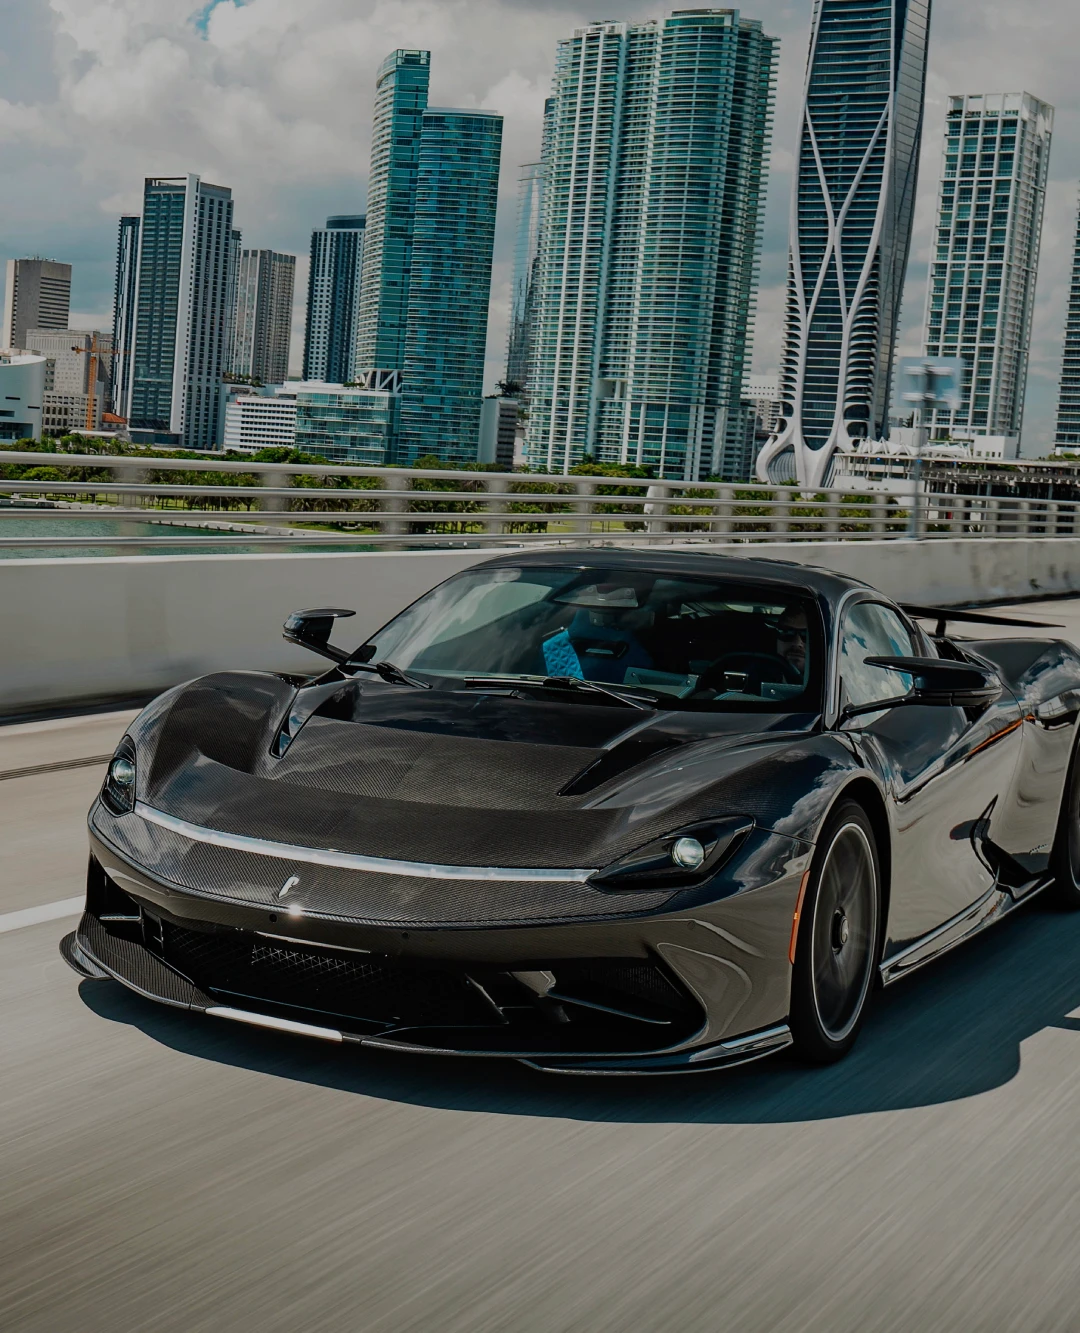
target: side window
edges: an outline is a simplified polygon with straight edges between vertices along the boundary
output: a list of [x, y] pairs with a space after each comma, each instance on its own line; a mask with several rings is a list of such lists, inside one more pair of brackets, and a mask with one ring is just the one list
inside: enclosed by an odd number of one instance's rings
[[839, 668], [841, 679], [841, 706], [858, 706], [901, 696], [911, 690], [912, 678], [908, 673], [894, 672], [866, 664], [866, 658], [881, 656], [915, 656], [915, 646], [910, 632], [898, 615], [891, 609], [879, 603], [862, 602], [851, 607], [845, 615], [842, 630]]

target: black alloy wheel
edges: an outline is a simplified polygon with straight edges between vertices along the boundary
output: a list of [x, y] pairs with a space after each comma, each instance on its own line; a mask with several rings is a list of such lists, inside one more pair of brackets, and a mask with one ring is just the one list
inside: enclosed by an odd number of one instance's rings
[[1068, 910], [1080, 910], [1080, 742], [1074, 749], [1062, 797], [1062, 804], [1049, 867], [1054, 875], [1054, 884], [1047, 892], [1048, 901]]
[[811, 1063], [829, 1063], [842, 1058], [853, 1046], [864, 1018], [878, 960], [881, 904], [879, 855], [872, 826], [861, 804], [845, 799], [831, 812], [819, 839], [800, 916], [792, 981], [791, 1025], [796, 1055]]

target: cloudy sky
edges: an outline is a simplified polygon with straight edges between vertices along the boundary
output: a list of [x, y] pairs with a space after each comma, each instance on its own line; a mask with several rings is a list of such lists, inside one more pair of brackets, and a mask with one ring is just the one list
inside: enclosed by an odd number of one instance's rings
[[[563, 0], [172, 0], [0, 0], [0, 259], [38, 253], [74, 263], [73, 324], [108, 327], [117, 214], [139, 210], [143, 176], [194, 173], [232, 188], [245, 244], [299, 254], [293, 361], [302, 355], [302, 312], [310, 231], [329, 214], [362, 211], [365, 201], [374, 70], [385, 54], [396, 47], [424, 47], [432, 51], [432, 103], [498, 109], [506, 119], [488, 356], [488, 385], [502, 374], [518, 164], [538, 156], [541, 104], [548, 89], [556, 40], [590, 17], [645, 19], [670, 11], [638, 0], [608, 0], [588, 7]], [[1025, 452], [1038, 455], [1051, 439], [1080, 165], [1080, 90], [1075, 57], [1080, 21], [1078, 0], [934, 0], [926, 130], [918, 223], [904, 311], [903, 351], [917, 351], [946, 96], [958, 92], [1028, 90], [1057, 108], [1025, 427]], [[792, 157], [812, 0], [754, 0], [742, 10], [782, 40], [754, 365], [759, 372], [774, 370], [778, 359]]]

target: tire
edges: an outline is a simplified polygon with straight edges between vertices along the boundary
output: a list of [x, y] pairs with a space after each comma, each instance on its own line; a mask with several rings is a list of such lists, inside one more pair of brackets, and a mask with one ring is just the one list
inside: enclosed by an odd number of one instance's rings
[[1080, 744], [1074, 749], [1062, 795], [1062, 803], [1049, 866], [1054, 876], [1054, 883], [1045, 895], [1046, 902], [1067, 910], [1080, 910]]
[[818, 841], [800, 917], [793, 971], [790, 1022], [796, 1056], [809, 1063], [826, 1064], [843, 1058], [855, 1043], [867, 1009], [878, 961], [882, 894], [879, 854], [873, 829], [863, 807], [853, 800], [843, 800], [829, 815]]

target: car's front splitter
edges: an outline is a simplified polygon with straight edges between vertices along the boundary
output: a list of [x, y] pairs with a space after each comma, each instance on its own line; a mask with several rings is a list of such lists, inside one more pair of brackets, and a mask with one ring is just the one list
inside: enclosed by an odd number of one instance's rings
[[534, 1051], [498, 1051], [450, 1047], [386, 1035], [368, 1035], [324, 1022], [302, 1021], [284, 1014], [220, 1003], [138, 943], [114, 938], [94, 915], [85, 912], [78, 930], [64, 937], [60, 945], [61, 956], [82, 978], [114, 980], [143, 997], [163, 1004], [246, 1025], [312, 1038], [403, 1053], [480, 1058], [510, 1058], [542, 1072], [582, 1075], [686, 1074], [729, 1067], [764, 1057], [791, 1045], [791, 1034], [785, 1023], [709, 1045], [646, 1053], [613, 1055], [596, 1052], [568, 1057]]

